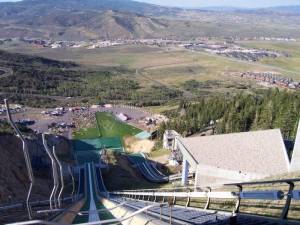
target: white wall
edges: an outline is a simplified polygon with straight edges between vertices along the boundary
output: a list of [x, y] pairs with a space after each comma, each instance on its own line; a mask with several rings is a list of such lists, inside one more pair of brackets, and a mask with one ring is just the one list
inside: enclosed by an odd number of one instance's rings
[[299, 171], [300, 171], [300, 120], [298, 126], [297, 134], [294, 147], [293, 152], [291, 163], [290, 171], [292, 172]]
[[237, 171], [223, 169], [207, 165], [199, 164], [197, 166], [196, 175], [195, 186], [199, 187], [219, 185], [228, 183], [232, 183], [245, 182], [252, 180], [259, 179], [269, 176], [267, 174], [245, 173], [244, 171], [244, 173]]

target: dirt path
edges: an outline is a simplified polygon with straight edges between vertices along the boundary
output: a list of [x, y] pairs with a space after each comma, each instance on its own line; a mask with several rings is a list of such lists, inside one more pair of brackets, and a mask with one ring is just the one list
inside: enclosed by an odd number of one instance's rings
[[182, 60], [179, 64], [178, 61], [176, 64], [176, 62], [164, 64], [152, 66], [149, 66], [141, 68], [141, 70], [146, 70], [144, 71], [150, 70], [159, 69], [167, 67], [176, 66], [180, 66], [192, 63], [195, 61], [191, 60], [186, 60], [188, 61], [183, 61], [182, 63]]
[[[171, 88], [171, 89], [175, 89], [175, 87], [171, 87], [163, 83], [148, 76], [141, 72], [140, 70], [136, 69], [136, 75], [140, 76], [147, 80], [151, 82], [155, 85], [162, 87]], [[180, 91], [182, 91], [184, 96], [188, 98], [192, 98], [196, 96], [195, 95], [188, 91], [181, 89], [177, 89]], [[172, 65], [179, 65], [177, 64], [169, 64], [169, 66]], [[150, 68], [152, 67], [148, 67], [148, 69]]]

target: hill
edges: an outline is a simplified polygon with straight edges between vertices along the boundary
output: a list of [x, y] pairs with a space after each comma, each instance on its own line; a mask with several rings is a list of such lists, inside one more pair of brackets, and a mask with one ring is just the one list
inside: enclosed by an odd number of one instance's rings
[[293, 15], [300, 15], [300, 5], [295, 5], [297, 6], [281, 6], [268, 8], [267, 10], [269, 10], [273, 12], [288, 14]]
[[187, 39], [196, 38], [200, 36], [221, 37], [247, 37], [268, 36], [283, 37], [281, 36], [300, 37], [300, 15], [296, 14], [285, 14], [275, 10], [267, 9], [250, 10], [236, 9], [214, 10], [216, 9], [195, 9], [191, 10], [185, 9], [166, 7], [127, 0], [104, 0], [100, 1], [94, 0], [64, 0], [60, 1], [56, 0], [52, 1], [48, 0], [24, 0], [24, 1], [12, 3], [0, 3], [0, 38], [26, 37], [47, 38], [59, 40], [115, 39], [120, 38], [168, 38]]
[[265, 13], [279, 15], [279, 14], [296, 15], [300, 15], [300, 5], [294, 5], [290, 6], [279, 6], [263, 8], [250, 8], [250, 9], [235, 7], [210, 7], [200, 8], [197, 10], [203, 10], [207, 11], [235, 13], [256, 14], [260, 14]]
[[65, 10], [70, 12], [75, 11], [100, 11], [115, 10], [113, 11], [132, 13], [150, 16], [173, 15], [178, 12], [183, 11], [183, 9], [170, 7], [164, 7], [156, 5], [128, 0], [86, 0], [87, 1], [79, 0], [24, 0], [20, 2], [10, 3], [2, 3], [2, 12], [5, 12], [2, 17], [14, 18], [12, 17], [30, 14], [39, 15], [43, 15], [51, 10], [55, 7], [55, 10]]
[[8, 98], [13, 102], [36, 107], [41, 107], [45, 106], [50, 107], [57, 106], [62, 101], [67, 101], [68, 97], [73, 97], [72, 100], [81, 100], [85, 103], [90, 100], [94, 103], [101, 101], [134, 101], [140, 104], [155, 104], [182, 96], [182, 91], [176, 90], [166, 87], [160, 87], [152, 86], [145, 88], [141, 87], [140, 83], [136, 78], [132, 76], [132, 71], [123, 67], [98, 67], [94, 70], [69, 62], [62, 62], [50, 59], [22, 54], [12, 53], [0, 50], [0, 70], [5, 73], [0, 76], [0, 99], [4, 98]]
[[[149, 18], [135, 14], [125, 13], [113, 11], [92, 12], [68, 12], [67, 14], [63, 11], [55, 11], [50, 15], [26, 17], [21, 20], [16, 21], [15, 25], [24, 27], [22, 31], [16, 31], [13, 29], [8, 29], [8, 34], [13, 34], [20, 33], [29, 34], [36, 29], [36, 34], [38, 34], [38, 30], [43, 30], [42, 36], [63, 40], [72, 40], [77, 39], [81, 40], [90, 39], [102, 39], [111, 38], [115, 39], [122, 38], [133, 38], [142, 37], [149, 38], [154, 36], [153, 34], [158, 33], [159, 30], [166, 28], [165, 24], [157, 19]], [[51, 33], [47, 34], [47, 28]]]
[[62, 62], [55, 60], [41, 57], [26, 55], [16, 53], [12, 53], [5, 51], [0, 50], [0, 63], [2, 67], [10, 67], [14, 65], [26, 64], [29, 67], [47, 67], [62, 68], [66, 68], [77, 67], [78, 65], [72, 62]]

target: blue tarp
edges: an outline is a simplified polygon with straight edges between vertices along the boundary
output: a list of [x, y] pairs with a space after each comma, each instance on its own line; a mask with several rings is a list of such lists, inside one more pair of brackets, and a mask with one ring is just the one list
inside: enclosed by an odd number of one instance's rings
[[147, 132], [148, 131], [145, 131], [141, 132], [135, 135], [135, 137], [142, 140], [147, 139], [151, 137], [151, 133]]

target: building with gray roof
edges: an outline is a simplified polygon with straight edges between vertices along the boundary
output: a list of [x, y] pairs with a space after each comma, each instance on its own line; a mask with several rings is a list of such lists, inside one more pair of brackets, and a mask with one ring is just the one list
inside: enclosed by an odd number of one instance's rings
[[[174, 140], [174, 148], [181, 152], [183, 159], [182, 168], [183, 166], [182, 179], [182, 185], [187, 184], [187, 175], [189, 171], [196, 173], [195, 182], [196, 186], [216, 185], [220, 184], [238, 182], [243, 182], [255, 179], [259, 179], [282, 174], [292, 171], [300, 170], [300, 137], [297, 138], [294, 149], [293, 158], [291, 164], [280, 129], [273, 129], [271, 130], [265, 130], [237, 133], [196, 137], [190, 137], [184, 138], [180, 136], [176, 136]], [[297, 134], [300, 135], [300, 127]]]

